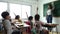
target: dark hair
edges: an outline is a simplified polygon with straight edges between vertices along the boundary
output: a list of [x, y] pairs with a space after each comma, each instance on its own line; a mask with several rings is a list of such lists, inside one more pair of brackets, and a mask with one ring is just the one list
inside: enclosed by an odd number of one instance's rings
[[53, 8], [52, 4], [47, 5], [50, 7], [51, 10]]
[[34, 18], [31, 16], [27, 18], [29, 19], [27, 20], [31, 20], [30, 21]]
[[6, 18], [6, 16], [9, 16], [9, 13], [5, 11], [6, 12], [2, 12], [1, 16], [4, 18]]
[[15, 19], [19, 19], [21, 17], [18, 15], [16, 15]]
[[39, 21], [40, 17], [37, 13], [35, 16], [35, 20], [38, 21]]

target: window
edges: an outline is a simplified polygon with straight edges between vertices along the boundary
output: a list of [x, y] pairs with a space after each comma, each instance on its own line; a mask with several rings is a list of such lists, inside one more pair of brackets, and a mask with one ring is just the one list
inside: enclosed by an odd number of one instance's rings
[[17, 4], [10, 4], [10, 14], [11, 18], [15, 18], [16, 15], [20, 15], [21, 18], [21, 5]]
[[[28, 16], [32, 15], [30, 13], [31, 12], [31, 6], [27, 6], [28, 5], [12, 4], [10, 3], [10, 15], [11, 15], [11, 18], [15, 18], [15, 15], [20, 15], [21, 18], [27, 18], [27, 14], [28, 14]], [[26, 14], [26, 13], [28, 13]]]
[[1, 15], [2, 12], [7, 10], [7, 3], [0, 2], [0, 20], [2, 18]]
[[22, 18], [27, 18], [29, 15], [30, 17], [31, 7], [26, 5], [22, 5]]
[[31, 6], [25, 5], [16, 4], [8, 3], [9, 4], [2, 2], [0, 2], [0, 20], [2, 18], [1, 15], [2, 12], [7, 10], [7, 9], [11, 11], [9, 12], [11, 17], [11, 18], [15, 18], [16, 15], [18, 15], [22, 18], [25, 19], [23, 18], [27, 18], [27, 14], [29, 17], [31, 14]]

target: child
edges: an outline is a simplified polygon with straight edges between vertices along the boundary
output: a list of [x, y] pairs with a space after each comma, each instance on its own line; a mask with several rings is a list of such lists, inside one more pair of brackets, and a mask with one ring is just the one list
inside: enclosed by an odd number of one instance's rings
[[35, 16], [35, 27], [38, 34], [49, 34], [49, 32], [47, 30], [43, 29], [42, 30], [42, 25], [44, 25], [44, 23], [39, 20], [40, 18], [40, 17], [37, 13]]
[[15, 20], [19, 20], [17, 21], [22, 23], [21, 19], [20, 21], [20, 16], [18, 15], [16, 15]]
[[[9, 16], [9, 13], [6, 11], [6, 12], [2, 12], [1, 16], [3, 17], [3, 20], [2, 23], [3, 23], [4, 29], [5, 30], [5, 34], [14, 34], [14, 32], [20, 34], [20, 31], [18, 31], [17, 30], [15, 31], [12, 28], [11, 26], [10, 16]], [[16, 31], [17, 31], [17, 32]]]
[[31, 33], [31, 29], [33, 28], [33, 21], [32, 23], [33, 17], [32, 16], [28, 17], [28, 21], [25, 23], [31, 26], [27, 29], [27, 32]]

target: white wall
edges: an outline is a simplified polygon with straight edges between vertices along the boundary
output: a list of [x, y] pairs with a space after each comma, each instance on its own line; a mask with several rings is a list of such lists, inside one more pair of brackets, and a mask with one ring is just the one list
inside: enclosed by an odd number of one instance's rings
[[[56, 0], [39, 0], [38, 3], [39, 10], [38, 11], [39, 15], [41, 16], [40, 20], [44, 22], [46, 22], [46, 17], [43, 17], [43, 6], [46, 2], [47, 3], [55, 1], [58, 1]], [[59, 16], [57, 19], [57, 17], [53, 17], [53, 23], [55, 23], [60, 24], [60, 20]], [[60, 25], [58, 26], [58, 30], [60, 33]], [[54, 29], [54, 31], [55, 31], [55, 30]]]

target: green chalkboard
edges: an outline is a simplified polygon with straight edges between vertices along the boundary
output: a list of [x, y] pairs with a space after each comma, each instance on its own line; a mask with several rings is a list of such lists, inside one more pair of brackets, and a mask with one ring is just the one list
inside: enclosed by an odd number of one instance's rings
[[[54, 17], [60, 17], [60, 1], [55, 1], [54, 4], [55, 9], [52, 11], [54, 12], [52, 12]], [[44, 4], [43, 7], [44, 7], [43, 12], [43, 16], [46, 16], [46, 13], [48, 9], [48, 5], [51, 3], [46, 3], [48, 4]]]
[[46, 3], [48, 4], [44, 4], [44, 5], [43, 8], [44, 6], [43, 12], [44, 10], [43, 15], [44, 16], [46, 16], [48, 8], [48, 5], [52, 3]]
[[60, 17], [60, 1], [55, 1], [54, 3], [55, 9], [54, 13], [53, 13], [55, 17]]

